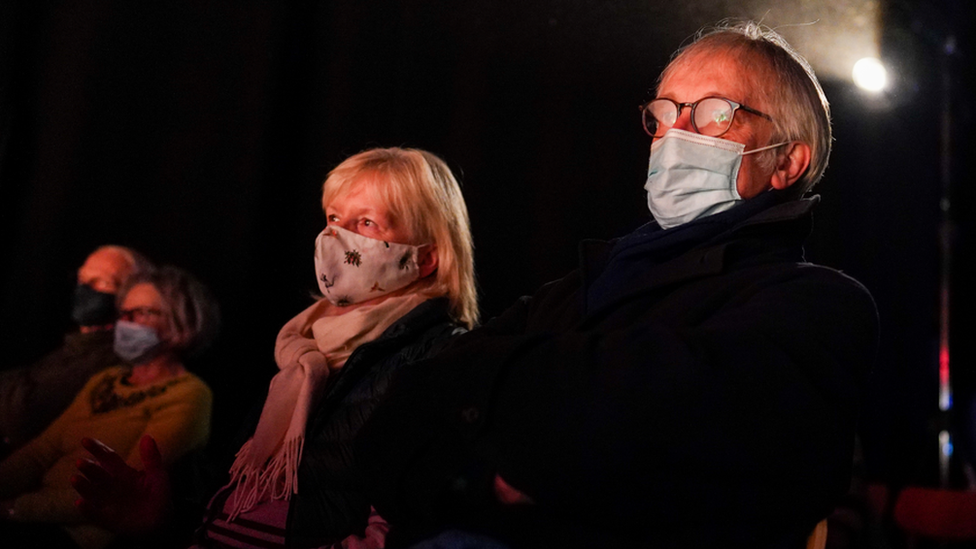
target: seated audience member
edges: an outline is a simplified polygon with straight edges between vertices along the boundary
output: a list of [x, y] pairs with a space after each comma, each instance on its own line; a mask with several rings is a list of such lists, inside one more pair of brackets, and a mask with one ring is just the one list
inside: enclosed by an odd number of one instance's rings
[[78, 331], [66, 334], [62, 345], [29, 366], [0, 373], [0, 435], [6, 448], [0, 456], [24, 444], [38, 434], [66, 408], [84, 384], [97, 372], [119, 362], [112, 351], [113, 335], [112, 331], [116, 318], [115, 295], [129, 276], [151, 270], [152, 266], [141, 254], [124, 247], [108, 245], [100, 247], [90, 254], [77, 273], [78, 281], [73, 300], [72, 318], [78, 326]]
[[[434, 352], [449, 338], [477, 321], [477, 309], [473, 270], [473, 253], [467, 212], [458, 184], [443, 160], [425, 151], [392, 148], [367, 150], [349, 158], [332, 170], [324, 183], [322, 204], [328, 224], [315, 241], [314, 267], [323, 297], [286, 324], [278, 334], [274, 356], [281, 371], [273, 378], [260, 417], [230, 470], [230, 482], [213, 497], [194, 541], [200, 547], [382, 547], [386, 524], [372, 512], [360, 466], [353, 458], [352, 444], [361, 427], [386, 392], [391, 376], [403, 367]], [[147, 452], [146, 471], [136, 472], [103, 446], [89, 445], [95, 461], [84, 463], [76, 486], [89, 513], [121, 528], [148, 531], [158, 522], [161, 506], [155, 487], [165, 483], [153, 452]]]
[[131, 463], [139, 463], [139, 442], [144, 435], [152, 436], [161, 451], [164, 466], [205, 445], [209, 435], [212, 395], [205, 383], [184, 368], [184, 358], [208, 345], [218, 328], [218, 311], [207, 290], [190, 275], [172, 266], [131, 276], [118, 295], [119, 320], [114, 334], [114, 351], [129, 364], [110, 367], [94, 375], [64, 412], [45, 431], [0, 463], [0, 507], [5, 511], [0, 522], [0, 535], [5, 547], [22, 547], [12, 543], [23, 540], [25, 547], [80, 547], [86, 549], [104, 547], [112, 538], [112, 533], [89, 522], [75, 506], [77, 495], [70, 482], [79, 459], [87, 455], [81, 444], [82, 437], [95, 437], [117, 449]]
[[357, 455], [373, 482], [371, 502], [390, 525], [388, 547], [551, 547], [760, 548], [799, 547], [849, 488], [857, 411], [877, 346], [878, 320], [872, 297], [862, 285], [838, 271], [805, 262], [802, 249], [819, 196], [803, 198], [824, 172], [831, 144], [828, 104], [810, 66], [776, 33], [752, 23], [731, 24], [704, 34], [679, 52], [662, 74], [653, 99], [643, 107], [643, 122], [652, 139], [645, 187], [654, 221], [611, 243], [583, 242], [579, 270], [546, 286], [482, 327], [458, 338], [435, 358], [403, 369], [359, 438]]

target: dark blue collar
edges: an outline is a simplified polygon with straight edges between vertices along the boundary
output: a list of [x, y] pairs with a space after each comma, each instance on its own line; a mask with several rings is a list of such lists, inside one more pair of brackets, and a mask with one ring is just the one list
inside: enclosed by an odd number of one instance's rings
[[668, 229], [662, 229], [655, 220], [648, 223], [626, 236], [618, 240], [613, 247], [609, 258], [611, 262], [619, 255], [628, 255], [632, 253], [653, 254], [663, 260], [672, 255], [668, 251], [684, 252], [691, 245], [706, 241], [727, 231], [767, 209], [785, 201], [785, 197], [779, 191], [769, 191], [746, 201], [724, 212], [705, 217]]
[[694, 247], [716, 238], [760, 213], [788, 200], [780, 191], [769, 191], [746, 201], [724, 212], [705, 217], [670, 229], [661, 229], [657, 222], [648, 223], [616, 241], [607, 256], [605, 265], [585, 290], [586, 301], [585, 310], [593, 310], [651, 267], [678, 257]]

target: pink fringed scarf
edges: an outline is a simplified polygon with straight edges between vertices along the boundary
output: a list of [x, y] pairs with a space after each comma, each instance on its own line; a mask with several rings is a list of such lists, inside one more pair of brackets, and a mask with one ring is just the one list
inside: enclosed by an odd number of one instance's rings
[[291, 495], [298, 492], [298, 469], [303, 449], [305, 428], [309, 414], [331, 371], [339, 369], [358, 346], [376, 338], [392, 324], [428, 298], [415, 294], [390, 297], [378, 304], [360, 307], [346, 312], [338, 311], [323, 299], [285, 325], [278, 337], [275, 355], [280, 371], [273, 379], [254, 435], [241, 448], [230, 471], [230, 485], [236, 484], [229, 520], [267, 500], [289, 500]]

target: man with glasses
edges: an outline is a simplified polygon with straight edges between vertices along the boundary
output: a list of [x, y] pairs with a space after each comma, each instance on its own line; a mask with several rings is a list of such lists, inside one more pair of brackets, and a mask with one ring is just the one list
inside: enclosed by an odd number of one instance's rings
[[104, 245], [92, 252], [78, 270], [71, 315], [79, 329], [65, 335], [62, 345], [27, 367], [10, 370], [0, 374], [0, 435], [2, 439], [0, 456], [24, 444], [42, 431], [53, 420], [60, 415], [91, 376], [107, 367], [117, 365], [120, 361], [113, 352], [113, 329], [117, 315], [114, 297], [128, 276], [152, 269], [151, 263], [135, 250], [119, 246]]
[[828, 515], [849, 486], [856, 414], [877, 344], [878, 319], [872, 297], [859, 283], [837, 271], [804, 262], [802, 247], [818, 197], [804, 197], [825, 170], [831, 142], [827, 102], [813, 72], [779, 35], [752, 22], [714, 29], [680, 51], [661, 76], [655, 98], [641, 108], [644, 128], [652, 136], [646, 190], [655, 221], [612, 243], [583, 242], [580, 269], [523, 300], [483, 327], [462, 336], [436, 358], [404, 369], [387, 403], [375, 413], [360, 446], [376, 485], [374, 506], [391, 524], [390, 545], [427, 539], [417, 547], [802, 547], [814, 526]]

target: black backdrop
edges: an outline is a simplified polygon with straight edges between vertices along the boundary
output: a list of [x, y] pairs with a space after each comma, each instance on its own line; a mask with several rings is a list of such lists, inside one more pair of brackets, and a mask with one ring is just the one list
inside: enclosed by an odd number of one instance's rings
[[[317, 197], [326, 172], [343, 158], [370, 146], [410, 146], [428, 149], [444, 157], [459, 176], [471, 211], [483, 312], [489, 318], [518, 296], [572, 269], [580, 238], [618, 236], [649, 219], [642, 188], [648, 145], [636, 113], [671, 52], [699, 27], [727, 16], [755, 15], [733, 2], [481, 1], [477, 2], [361, 0], [312, 3], [92, 0], [84, 2], [6, 2], [0, 8], [0, 255], [5, 263], [0, 275], [0, 369], [21, 364], [56, 344], [65, 329], [74, 270], [93, 247], [106, 242], [133, 246], [159, 261], [192, 270], [214, 290], [224, 310], [225, 328], [211, 352], [194, 366], [216, 391], [216, 443], [232, 436], [237, 418], [257, 401], [274, 369], [271, 350], [279, 326], [308, 304], [313, 287], [312, 241], [324, 222]], [[824, 197], [808, 256], [860, 278], [875, 294], [883, 320], [882, 350], [863, 424], [871, 471], [878, 476], [933, 474], [937, 366], [940, 191], [937, 48], [948, 31], [960, 37], [953, 59], [954, 94], [968, 98], [973, 86], [966, 73], [973, 8], [961, 1], [884, 2], [884, 52], [901, 61], [906, 78], [881, 106], [870, 106], [848, 82], [824, 81], [834, 109], [836, 149], [820, 191]], [[953, 328], [960, 398], [970, 394], [971, 271], [956, 261]], [[970, 250], [973, 199], [958, 162], [954, 202], [956, 250]], [[972, 107], [961, 100], [953, 109], [961, 127], [973, 125]], [[954, 144], [959, 157], [972, 150], [972, 138], [959, 130]]]

